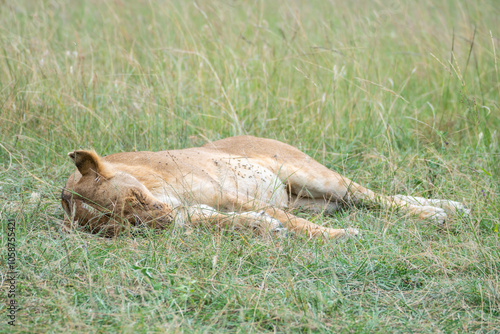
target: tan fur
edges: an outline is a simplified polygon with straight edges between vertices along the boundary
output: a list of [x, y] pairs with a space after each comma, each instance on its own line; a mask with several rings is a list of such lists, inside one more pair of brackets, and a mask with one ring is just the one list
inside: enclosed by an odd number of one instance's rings
[[68, 153], [78, 168], [69, 178], [62, 194], [62, 204], [68, 216], [68, 222], [86, 226], [91, 231], [114, 235], [130, 225], [142, 224], [156, 228], [164, 228], [172, 224], [211, 225], [222, 227], [251, 228], [261, 232], [284, 232], [283, 226], [290, 231], [313, 236], [335, 237], [358, 234], [358, 229], [333, 229], [317, 225], [289, 213], [287, 209], [299, 207], [328, 212], [347, 202], [352, 203], [377, 204], [386, 208], [397, 207], [422, 219], [432, 219], [442, 224], [446, 216], [445, 210], [452, 212], [459, 210], [468, 211], [461, 203], [444, 200], [428, 200], [406, 196], [385, 196], [377, 194], [328, 169], [294, 147], [278, 141], [248, 136], [238, 136], [224, 139], [195, 148], [157, 152], [133, 152], [119, 153], [100, 158], [94, 151], [76, 151]]

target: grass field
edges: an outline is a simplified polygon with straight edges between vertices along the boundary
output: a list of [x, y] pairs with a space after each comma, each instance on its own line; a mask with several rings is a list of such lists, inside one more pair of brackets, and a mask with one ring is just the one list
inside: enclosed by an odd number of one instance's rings
[[[498, 333], [500, 329], [500, 103], [500, 5], [497, 0], [459, 1], [154, 1], [107, 1], [0, 1], [0, 255], [0, 332], [126, 332], [321, 332], [384, 333], [389, 332]], [[279, 240], [255, 236], [250, 233], [170, 230], [159, 233], [148, 231], [107, 239], [79, 232], [65, 233], [60, 227], [64, 215], [58, 199], [65, 180], [74, 167], [65, 154], [77, 148], [92, 148], [103, 155], [121, 151], [185, 148], [240, 133], [277, 139], [296, 146], [323, 164], [376, 191], [388, 194], [400, 193], [461, 201], [473, 210], [470, 217], [450, 217], [445, 228], [394, 211], [353, 207], [330, 217], [304, 215], [313, 221], [328, 226], [361, 228], [362, 240], [312, 241], [294, 236]], [[8, 279], [8, 223], [15, 223], [15, 279], [16, 327], [8, 325], [11, 283]]]

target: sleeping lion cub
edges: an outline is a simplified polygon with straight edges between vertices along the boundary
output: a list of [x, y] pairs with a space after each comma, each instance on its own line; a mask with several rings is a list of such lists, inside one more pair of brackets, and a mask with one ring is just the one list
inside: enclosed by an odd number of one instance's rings
[[357, 236], [359, 232], [355, 228], [337, 229], [320, 226], [291, 214], [288, 210], [296, 208], [310, 209], [328, 212], [345, 203], [375, 205], [390, 208], [396, 207], [421, 219], [429, 219], [442, 224], [447, 213], [459, 211], [470, 213], [461, 203], [447, 200], [439, 200], [405, 196], [385, 196], [373, 192], [327, 168], [296, 148], [279, 141], [248, 136], [237, 136], [209, 143], [201, 147], [157, 152], [127, 152], [101, 157], [93, 151], [79, 150], [68, 154], [78, 168], [69, 178], [62, 193], [62, 206], [67, 214], [66, 223], [84, 226], [92, 232], [111, 236], [123, 230], [129, 225], [144, 225], [154, 228], [166, 228], [171, 225], [200, 225], [230, 228], [249, 228], [262, 233], [282, 234], [287, 231], [304, 234], [310, 237], [319, 236], [333, 238], [348, 235]]

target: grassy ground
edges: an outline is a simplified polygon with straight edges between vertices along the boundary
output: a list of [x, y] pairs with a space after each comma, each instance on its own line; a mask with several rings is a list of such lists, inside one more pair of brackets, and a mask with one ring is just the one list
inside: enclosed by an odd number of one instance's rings
[[[0, 1], [0, 171], [1, 249], [0, 332], [291, 332], [498, 332], [500, 325], [499, 159], [500, 119], [500, 6], [496, 0], [460, 1], [182, 1], [17, 1]], [[121, 151], [181, 148], [243, 133], [278, 139], [295, 145], [329, 167], [377, 191], [458, 200], [472, 208], [472, 217], [452, 217], [444, 229], [397, 212], [351, 208], [328, 218], [308, 216], [312, 220], [330, 226], [354, 226], [363, 230], [362, 240], [310, 241], [297, 237], [276, 240], [232, 232], [144, 231], [134, 236], [106, 239], [82, 233], [62, 233], [60, 225], [63, 215], [59, 202], [61, 188], [73, 167], [65, 153], [76, 148], [95, 148], [101, 155]], [[8, 326], [8, 222], [15, 222], [17, 327]]]

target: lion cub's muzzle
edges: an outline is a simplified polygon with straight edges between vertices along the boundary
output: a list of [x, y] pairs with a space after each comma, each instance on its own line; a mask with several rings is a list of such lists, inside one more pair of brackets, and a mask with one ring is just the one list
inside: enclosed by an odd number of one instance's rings
[[62, 201], [62, 205], [64, 209], [69, 217], [70, 221], [77, 221], [77, 225], [83, 227], [91, 233], [99, 233], [108, 236], [114, 236], [126, 230], [131, 226], [145, 226], [156, 229], [164, 229], [170, 226], [173, 222], [172, 209], [165, 203], [153, 201], [149, 201], [139, 194], [132, 194], [135, 196], [128, 197], [119, 202], [110, 201], [107, 205], [100, 205], [84, 198], [77, 194], [70, 194], [63, 190]]

